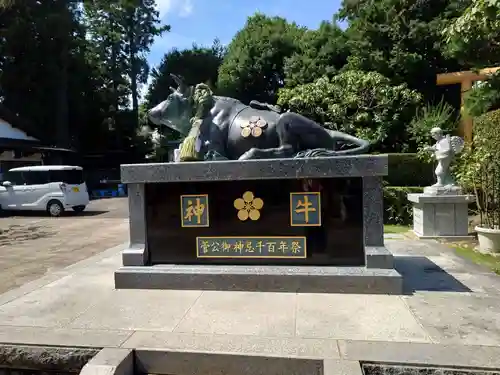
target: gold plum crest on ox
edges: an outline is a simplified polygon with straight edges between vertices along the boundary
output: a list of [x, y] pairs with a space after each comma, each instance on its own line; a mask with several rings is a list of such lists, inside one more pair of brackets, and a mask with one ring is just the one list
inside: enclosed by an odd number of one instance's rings
[[241, 136], [245, 138], [249, 137], [251, 135], [256, 138], [261, 136], [263, 133], [263, 131], [267, 126], [268, 125], [266, 121], [262, 119], [258, 116], [252, 116], [247, 124], [241, 124]]

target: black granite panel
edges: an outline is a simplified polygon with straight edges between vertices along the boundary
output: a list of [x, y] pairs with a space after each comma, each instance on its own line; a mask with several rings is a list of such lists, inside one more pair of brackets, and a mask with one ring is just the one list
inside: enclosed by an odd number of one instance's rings
[[[324, 178], [303, 180], [295, 179], [252, 180], [196, 182], [179, 182], [146, 184], [147, 245], [151, 264], [257, 264], [280, 265], [286, 264], [303, 265], [336, 265], [355, 266], [364, 265], [365, 259], [364, 254], [362, 200], [362, 178]], [[253, 257], [205, 258], [197, 258], [197, 237], [276, 237], [281, 236], [306, 237], [307, 245], [307, 257], [286, 259], [281, 258], [265, 259]], [[291, 226], [291, 217], [290, 210], [291, 200], [295, 205], [299, 200], [290, 197], [291, 192], [320, 192], [321, 226]], [[240, 213], [240, 219], [234, 201], [243, 197], [245, 192], [253, 192], [253, 198], [260, 198], [263, 204], [258, 213]], [[208, 215], [204, 212], [199, 221], [194, 217], [182, 226], [181, 201], [187, 207], [190, 202], [196, 204], [198, 194], [201, 203], [208, 207]], [[311, 216], [310, 221], [318, 224], [318, 216]], [[255, 206], [261, 206], [258, 201]]]

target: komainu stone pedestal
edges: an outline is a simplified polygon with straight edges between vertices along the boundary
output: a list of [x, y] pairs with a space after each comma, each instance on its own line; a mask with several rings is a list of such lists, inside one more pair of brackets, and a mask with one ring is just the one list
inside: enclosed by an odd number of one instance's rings
[[469, 238], [468, 227], [468, 205], [474, 201], [474, 197], [470, 195], [464, 195], [459, 187], [455, 186], [447, 187], [436, 187], [432, 186], [424, 188], [424, 193], [420, 194], [408, 194], [408, 200], [413, 203], [413, 232], [420, 238], [438, 238], [461, 239]]
[[394, 268], [392, 254], [384, 247], [382, 176], [387, 174], [387, 156], [360, 155], [356, 156], [319, 158], [144, 164], [121, 166], [122, 181], [128, 184], [130, 220], [130, 246], [122, 252], [123, 266], [115, 274], [115, 288], [152, 289], [241, 290], [255, 291], [402, 294], [402, 277]]

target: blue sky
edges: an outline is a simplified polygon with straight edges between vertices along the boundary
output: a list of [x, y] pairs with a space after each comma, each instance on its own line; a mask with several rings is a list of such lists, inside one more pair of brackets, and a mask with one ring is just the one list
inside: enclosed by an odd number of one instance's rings
[[322, 20], [331, 20], [332, 15], [339, 9], [341, 0], [156, 0], [162, 21], [167, 24], [171, 25], [171, 32], [165, 34], [156, 40], [151, 49], [148, 59], [152, 66], [158, 65], [165, 53], [174, 47], [181, 49], [191, 47], [194, 42], [200, 45], [210, 45], [217, 36], [223, 44], [229, 43], [236, 32], [243, 27], [247, 17], [258, 11], [272, 16], [277, 15], [284, 17], [301, 25], [311, 28], [316, 28]]

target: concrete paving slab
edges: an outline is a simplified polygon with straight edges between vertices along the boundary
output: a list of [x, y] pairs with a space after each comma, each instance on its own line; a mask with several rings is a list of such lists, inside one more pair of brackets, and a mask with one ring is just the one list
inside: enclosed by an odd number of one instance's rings
[[486, 274], [464, 273], [450, 273], [454, 278], [471, 290], [471, 295], [484, 294], [488, 295], [493, 297], [500, 298], [500, 276], [493, 274]]
[[333, 360], [329, 359], [324, 361], [324, 375], [364, 375], [359, 361]]
[[227, 292], [205, 291], [174, 330], [178, 332], [203, 333], [233, 334], [238, 335], [256, 335], [272, 337], [289, 337], [294, 336], [295, 324], [296, 294], [287, 293], [228, 292]]
[[[454, 261], [449, 261], [444, 257], [429, 257], [409, 255], [395, 257], [395, 268], [403, 277], [403, 288], [408, 293], [412, 293], [422, 291], [448, 292], [467, 293], [473, 291], [458, 280], [451, 274], [445, 268]], [[432, 258], [442, 264], [444, 269], [432, 261]]]
[[414, 343], [341, 340], [338, 341], [340, 355], [343, 360], [357, 360], [369, 362], [380, 362], [404, 364], [446, 366], [483, 367], [500, 368], [500, 348], [475, 345], [445, 345]]
[[[350, 295], [235, 292], [113, 290], [113, 272], [120, 264], [120, 246], [66, 268], [58, 269], [38, 280], [0, 296], [0, 341], [36, 345], [67, 345], [101, 347], [151, 348], [208, 352], [251, 353], [258, 355], [285, 355], [317, 358], [383, 360], [395, 362], [404, 358], [418, 360], [427, 357], [434, 362], [452, 352], [466, 356], [467, 345], [482, 343], [486, 354], [478, 354], [474, 363], [488, 365], [500, 360], [500, 351], [493, 360], [493, 349], [500, 345], [500, 278], [459, 258], [449, 249], [432, 241], [387, 240], [387, 247], [399, 254], [396, 261], [407, 279], [411, 295], [401, 297], [382, 295]], [[472, 353], [479, 353], [478, 347], [472, 347]], [[433, 341], [444, 345], [425, 344]]]
[[[447, 252], [451, 252], [451, 249], [447, 248], [443, 245], [437, 243], [436, 241], [430, 240], [392, 240], [385, 243], [386, 248], [395, 255], [408, 255], [431, 256], [438, 256], [442, 254], [444, 250]], [[441, 248], [444, 246], [445, 249]]]
[[10, 302], [0, 306], [0, 321], [3, 325], [22, 326], [55, 327], [62, 327], [66, 326], [78, 316], [92, 306], [100, 303], [100, 301], [103, 305], [113, 291], [111, 285], [106, 280], [110, 277], [107, 275], [103, 275], [92, 278], [88, 277], [84, 280], [75, 275], [68, 275], [60, 279], [41, 288], [15, 299]]
[[380, 340], [426, 342], [430, 342], [427, 334], [409, 311], [407, 307], [399, 297], [389, 296], [361, 295], [344, 295], [326, 294], [322, 295], [302, 294], [297, 296], [297, 319], [296, 332], [298, 337], [368, 340]]
[[474, 345], [479, 343], [483, 345], [500, 345], [500, 302], [498, 298], [483, 296], [465, 296], [448, 293], [427, 293], [410, 297], [403, 297], [412, 312], [429, 334], [434, 342], [449, 344], [460, 344]]
[[110, 330], [114, 329], [129, 330], [147, 330], [172, 331], [179, 323], [202, 293], [201, 291], [174, 291], [140, 290], [125, 291], [121, 290], [113, 290], [106, 298], [81, 314], [68, 325], [72, 328], [97, 329]]
[[118, 347], [126, 341], [131, 336], [132, 332], [128, 331], [94, 330], [66, 329], [35, 327], [21, 327], [0, 325], [0, 343], [33, 345], [54, 346], [95, 347], [99, 348], [104, 347]]
[[79, 271], [78, 273], [79, 277], [84, 274], [99, 275], [106, 274], [106, 271], [102, 268], [100, 266], [109, 264], [109, 268], [113, 270], [119, 267], [119, 264], [115, 267], [109, 263], [116, 264], [120, 261], [120, 252], [128, 245], [124, 242], [123, 244], [110, 248], [99, 254], [75, 263], [64, 268], [48, 274], [40, 278], [27, 283], [18, 288], [10, 290], [0, 295], [0, 305], [4, 304], [29, 293], [60, 279], [65, 276], [71, 275], [75, 275], [75, 271]]
[[128, 236], [128, 210], [127, 199], [118, 198], [98, 201], [92, 201], [86, 211], [80, 214], [69, 212], [61, 218], [49, 218], [45, 213], [35, 212], [28, 212], [16, 213], [16, 216], [0, 217], [0, 293], [15, 289], [46, 275], [60, 270], [81, 260], [91, 257], [126, 241]]
[[217, 352], [241, 354], [241, 353], [260, 354], [314, 358], [331, 358], [336, 359], [340, 358], [336, 340], [314, 339], [308, 339], [293, 337], [285, 338], [219, 334], [196, 334], [172, 332], [154, 332], [140, 331], [132, 334], [122, 345], [122, 347], [129, 348], [144, 348], [189, 351], [204, 352]]
[[384, 236], [384, 240], [402, 240], [405, 238], [404, 234], [396, 233], [385, 233]]

